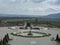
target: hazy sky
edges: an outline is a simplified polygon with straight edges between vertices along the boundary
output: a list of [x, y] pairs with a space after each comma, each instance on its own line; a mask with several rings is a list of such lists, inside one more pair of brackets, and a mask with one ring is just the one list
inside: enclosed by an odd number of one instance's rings
[[3, 14], [1, 13], [6, 14], [22, 14], [25, 15], [23, 14], [28, 15], [41, 15], [41, 16], [55, 13], [60, 13], [60, 0], [0, 0], [0, 13]]

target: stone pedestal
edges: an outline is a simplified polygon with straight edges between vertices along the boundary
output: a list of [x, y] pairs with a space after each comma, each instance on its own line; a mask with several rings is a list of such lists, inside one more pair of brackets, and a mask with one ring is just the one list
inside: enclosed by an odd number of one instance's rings
[[28, 35], [33, 35], [31, 31], [30, 32], [29, 30]]

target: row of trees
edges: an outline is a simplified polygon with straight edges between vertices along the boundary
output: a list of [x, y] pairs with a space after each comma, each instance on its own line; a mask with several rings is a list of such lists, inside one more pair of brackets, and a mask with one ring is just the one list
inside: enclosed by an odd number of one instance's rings
[[46, 19], [37, 18], [33, 19], [27, 20], [29, 19], [25, 20], [23, 19], [19, 21], [18, 20], [17, 18], [15, 21], [12, 21], [12, 18], [11, 21], [5, 21], [4, 19], [4, 21], [0, 19], [0, 24], [4, 26], [4, 25], [9, 26], [14, 26], [19, 25], [17, 26], [24, 25], [25, 22], [30, 22], [32, 24], [36, 25], [45, 24], [49, 27], [54, 27], [52, 26], [59, 27], [60, 27], [60, 21], [55, 20], [57, 21], [53, 20], [54, 21], [50, 20], [50, 21]]
[[8, 32], [1, 41], [0, 39], [0, 45], [8, 45], [9, 39], [10, 41], [9, 37]]

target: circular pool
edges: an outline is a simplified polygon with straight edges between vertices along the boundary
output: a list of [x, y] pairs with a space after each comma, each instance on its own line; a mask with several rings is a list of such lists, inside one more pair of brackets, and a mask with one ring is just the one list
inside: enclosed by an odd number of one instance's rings
[[17, 33], [12, 32], [11, 35], [16, 36], [24, 37], [31, 38], [37, 38], [40, 37], [38, 38], [43, 37], [48, 37], [52, 34], [49, 33], [47, 33], [41, 32], [31, 31], [32, 35], [28, 35], [29, 31], [24, 31], [23, 33], [19, 32], [20, 33], [15, 32]]

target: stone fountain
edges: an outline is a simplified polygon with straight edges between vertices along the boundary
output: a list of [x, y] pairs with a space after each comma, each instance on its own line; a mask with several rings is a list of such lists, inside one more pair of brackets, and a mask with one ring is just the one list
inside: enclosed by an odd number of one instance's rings
[[33, 35], [31, 31], [32, 28], [30, 23], [27, 22], [25, 28], [26, 29], [30, 30], [29, 31], [27, 35], [32, 36]]
[[[30, 23], [27, 22], [23, 30], [24, 30], [23, 33], [21, 33], [19, 32], [15, 34], [16, 33], [10, 33], [15, 36], [25, 37], [32, 38], [43, 37], [50, 36], [52, 34], [48, 33], [49, 34], [42, 32], [38, 31], [40, 32], [36, 31], [33, 31], [33, 28]], [[26, 31], [25, 32], [25, 30], [26, 30]]]

